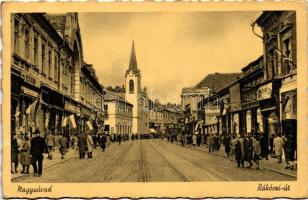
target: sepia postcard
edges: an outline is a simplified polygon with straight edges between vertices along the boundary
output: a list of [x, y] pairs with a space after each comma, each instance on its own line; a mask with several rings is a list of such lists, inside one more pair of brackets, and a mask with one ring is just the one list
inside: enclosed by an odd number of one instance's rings
[[166, 198], [247, 197], [269, 198], [280, 197], [303, 198], [308, 196], [307, 67], [307, 3], [301, 2], [147, 2], [22, 2], [6, 2], [2, 4], [2, 34], [3, 38], [2, 65], [2, 127], [3, 133], [2, 185], [4, 198], [58, 198], [62, 197], [97, 198], [118, 198], [122, 197], [139, 198]]

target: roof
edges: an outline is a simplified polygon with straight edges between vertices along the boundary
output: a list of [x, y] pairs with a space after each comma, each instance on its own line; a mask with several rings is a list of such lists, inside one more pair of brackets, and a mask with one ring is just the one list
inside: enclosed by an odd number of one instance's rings
[[240, 78], [242, 73], [215, 73], [213, 74], [209, 74], [201, 81], [195, 86], [195, 88], [199, 88], [206, 87], [210, 88], [213, 91], [211, 92], [219, 91], [229, 85], [235, 81]]
[[120, 101], [125, 102], [125, 103], [133, 106], [132, 104], [127, 101], [126, 101], [125, 97], [125, 93], [118, 93], [112, 92], [108, 90], [105, 90], [104, 101], [109, 102], [116, 101]]

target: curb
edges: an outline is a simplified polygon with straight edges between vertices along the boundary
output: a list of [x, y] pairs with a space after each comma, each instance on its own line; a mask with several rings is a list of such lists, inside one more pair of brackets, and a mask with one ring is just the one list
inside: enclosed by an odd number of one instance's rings
[[[209, 154], [221, 157], [226, 159], [230, 159], [229, 158], [223, 155], [218, 154], [206, 151], [207, 150], [203, 150], [195, 147], [189, 146], [188, 148], [203, 152], [205, 152]], [[283, 172], [277, 170], [262, 166], [262, 168], [268, 170], [268, 171], [272, 171], [283, 175], [290, 176], [294, 178], [297, 178], [297, 175], [295, 175]], [[177, 145], [179, 145], [178, 143]]]

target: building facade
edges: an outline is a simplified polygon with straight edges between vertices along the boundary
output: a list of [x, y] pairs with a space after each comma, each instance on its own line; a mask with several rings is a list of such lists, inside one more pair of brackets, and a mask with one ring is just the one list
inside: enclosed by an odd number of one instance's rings
[[[23, 133], [26, 131], [32, 131], [37, 128], [44, 135], [46, 131], [59, 132], [74, 132], [82, 130], [78, 123], [78, 117], [82, 116], [79, 96], [80, 92], [80, 84], [76, 77], [80, 80], [82, 53], [81, 40], [78, 25], [77, 14], [71, 13], [61, 15], [61, 19], [70, 24], [70, 26], [64, 26], [64, 30], [70, 28], [71, 34], [61, 35], [59, 31], [53, 26], [57, 23], [51, 23], [49, 16], [38, 13], [33, 13], [29, 14], [11, 14], [12, 49], [11, 72], [11, 126], [13, 134]], [[98, 88], [95, 93], [102, 98], [102, 88]]]
[[105, 108], [103, 109], [107, 112], [107, 116], [105, 122], [105, 130], [109, 134], [110, 134], [114, 140], [116, 135], [120, 135], [123, 137], [121, 138], [126, 138], [131, 137], [132, 133], [133, 109], [133, 105], [129, 103], [125, 100], [121, 94], [110, 92], [112, 91], [106, 91], [104, 104]]
[[297, 115], [297, 71], [296, 24], [296, 11], [282, 11], [278, 12], [270, 11], [265, 11], [256, 21], [257, 25], [260, 27], [263, 33], [264, 57], [265, 68], [264, 79], [269, 82], [260, 91], [259, 98], [269, 97], [274, 101], [276, 105], [272, 107], [272, 113], [267, 113], [269, 125], [268, 134], [274, 134], [281, 133], [285, 135], [292, 134], [296, 139]]

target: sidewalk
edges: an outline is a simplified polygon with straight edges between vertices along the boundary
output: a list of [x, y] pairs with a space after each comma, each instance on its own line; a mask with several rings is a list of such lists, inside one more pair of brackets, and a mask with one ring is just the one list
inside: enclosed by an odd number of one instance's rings
[[[267, 161], [265, 158], [260, 161], [260, 167], [268, 170], [276, 172], [282, 174], [294, 177], [297, 177], [297, 169], [292, 170], [290, 169], [285, 169], [285, 160], [282, 160], [282, 163], [277, 163], [277, 159], [276, 158], [272, 158], [269, 154]], [[226, 159], [230, 159], [231, 158], [227, 157], [224, 151], [224, 146], [222, 145], [219, 151], [211, 152], [209, 152], [207, 146], [195, 147], [191, 146], [188, 148], [192, 148], [201, 151], [216, 155], [222, 157]]]
[[[67, 153], [66, 154], [64, 159], [61, 159], [61, 155], [58, 149], [54, 151], [53, 152], [53, 159], [51, 160], [48, 159], [48, 154], [44, 154], [43, 167], [43, 172], [44, 174], [44, 169], [46, 169], [62, 163], [72, 159], [75, 158], [76, 158], [80, 155], [77, 153], [76, 153], [74, 149], [69, 148]], [[15, 179], [22, 177], [33, 176], [33, 168], [31, 164], [29, 170], [30, 174], [21, 174], [22, 168], [22, 167], [19, 163], [18, 169], [18, 173], [16, 174], [11, 174], [11, 179], [12, 181]]]

